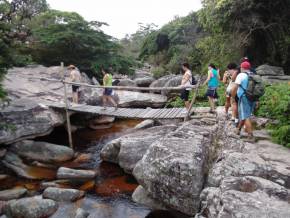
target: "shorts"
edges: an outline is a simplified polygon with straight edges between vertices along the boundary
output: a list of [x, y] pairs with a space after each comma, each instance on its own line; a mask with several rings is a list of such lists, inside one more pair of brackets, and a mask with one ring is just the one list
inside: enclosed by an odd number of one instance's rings
[[208, 97], [215, 98], [213, 99], [218, 99], [217, 88], [210, 88], [210, 86], [207, 90], [206, 95]]
[[226, 90], [226, 97], [231, 97], [231, 96], [232, 86], [233, 88], [232, 84], [229, 84]]
[[72, 85], [72, 92], [74, 93], [79, 91], [80, 86], [74, 85]]
[[239, 98], [238, 108], [239, 114], [239, 119], [241, 120], [245, 120], [251, 117], [252, 114], [254, 110], [255, 106], [255, 102], [252, 102], [244, 95]]
[[185, 101], [188, 101], [189, 99], [189, 93], [190, 91], [185, 89], [184, 88], [181, 92], [180, 98]]
[[108, 96], [112, 96], [113, 90], [114, 89], [109, 88], [105, 88], [104, 93], [103, 91], [103, 95]]

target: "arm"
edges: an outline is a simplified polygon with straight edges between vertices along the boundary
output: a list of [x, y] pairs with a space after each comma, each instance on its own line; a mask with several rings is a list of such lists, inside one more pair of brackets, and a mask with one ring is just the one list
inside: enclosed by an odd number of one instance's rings
[[182, 84], [180, 85], [185, 85], [190, 79], [190, 77], [188, 73], [186, 73], [183, 78], [182, 80]]
[[238, 88], [240, 86], [238, 84], [234, 83], [231, 91], [231, 95], [234, 99], [236, 97]]
[[228, 73], [228, 71], [225, 71], [222, 82], [225, 84], [227, 83]]
[[104, 87], [106, 83], [107, 84], [108, 79], [109, 79], [107, 74], [106, 74], [103, 79], [103, 85]]
[[212, 72], [208, 71], [208, 75], [207, 79], [204, 83], [203, 85], [206, 85], [209, 81], [211, 77], [210, 73]]

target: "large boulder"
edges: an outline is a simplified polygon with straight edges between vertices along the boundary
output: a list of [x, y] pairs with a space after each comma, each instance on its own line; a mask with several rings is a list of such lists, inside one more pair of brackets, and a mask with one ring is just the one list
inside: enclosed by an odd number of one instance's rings
[[138, 87], [137, 86], [136, 82], [130, 79], [120, 79], [118, 84], [116, 85], [121, 86], [134, 87]]
[[[164, 87], [177, 87], [181, 85], [182, 77], [182, 75], [178, 75], [174, 76], [175, 77], [169, 79], [165, 84]], [[164, 90], [161, 93], [162, 95], [169, 96], [177, 93], [181, 91]]]
[[200, 201], [199, 197], [204, 185], [207, 172], [207, 167], [210, 147], [213, 142], [213, 135], [216, 131], [216, 126], [204, 126], [196, 125], [196, 121], [192, 121], [183, 124], [180, 128], [170, 133], [165, 137], [158, 140], [151, 145], [144, 156], [137, 164], [133, 171], [133, 174], [139, 183], [147, 192], [149, 196], [158, 201], [169, 208], [176, 210], [191, 216], [198, 212]]
[[18, 100], [13, 101], [9, 106], [0, 111], [0, 144], [10, 144], [14, 142], [19, 141], [24, 139], [33, 138], [49, 134], [53, 129], [56, 126], [63, 124], [65, 120], [63, 115], [52, 110], [44, 106], [37, 101], [23, 98]]
[[110, 162], [117, 163], [127, 172], [131, 173], [133, 170], [137, 162], [142, 159], [143, 155], [144, 155], [151, 144], [157, 140], [164, 137], [167, 134], [175, 130], [178, 127], [174, 125], [168, 125], [166, 126], [160, 126], [154, 127], [139, 131], [123, 136], [108, 143], [102, 148], [101, 155], [102, 159]]
[[47, 163], [55, 163], [64, 162], [70, 160], [74, 157], [74, 152], [71, 148], [64, 146], [57, 145], [45, 142], [33, 141], [26, 140], [24, 141], [18, 142], [12, 145], [9, 150], [22, 157], [27, 159], [39, 161]]
[[152, 77], [152, 74], [146, 69], [137, 69], [135, 72], [133, 77], [134, 79], [148, 77]]
[[287, 189], [279, 185], [264, 179], [257, 177], [228, 177], [222, 181], [221, 185], [217, 188], [212, 187], [204, 189], [201, 195], [202, 205], [202, 211], [206, 217], [212, 218], [219, 217], [223, 218], [230, 217], [290, 217], [290, 191]]
[[48, 199], [43, 199], [40, 197], [34, 197], [30, 198], [24, 198], [22, 199], [9, 201], [7, 205], [4, 208], [4, 213], [7, 217], [28, 218], [39, 218], [48, 217], [54, 214], [58, 207], [57, 203], [55, 201]]
[[[160, 78], [151, 83], [150, 88], [157, 88], [164, 87], [168, 81], [169, 81], [175, 77], [175, 75], [169, 74], [171, 75], [167, 75]], [[160, 95], [161, 91], [161, 89], [160, 91], [150, 91], [153, 93], [159, 93]]]
[[62, 167], [60, 167], [57, 172], [57, 178], [60, 179], [77, 180], [87, 180], [94, 179], [96, 176], [96, 172], [91, 170], [79, 170]]
[[137, 78], [133, 81], [140, 87], [149, 87], [151, 83], [155, 81], [155, 79], [151, 76], [147, 76], [145, 77], [141, 78]]
[[73, 202], [79, 199], [84, 197], [85, 193], [84, 191], [80, 191], [75, 189], [66, 189], [54, 187], [48, 187], [43, 193], [43, 198], [47, 199], [51, 199], [57, 201], [69, 201]]
[[274, 84], [272, 83], [277, 83], [281, 82], [290, 81], [290, 76], [285, 75], [284, 71], [282, 67], [279, 67], [267, 65], [260, 65], [256, 70], [257, 74], [261, 76], [262, 76], [262, 80], [267, 83]]

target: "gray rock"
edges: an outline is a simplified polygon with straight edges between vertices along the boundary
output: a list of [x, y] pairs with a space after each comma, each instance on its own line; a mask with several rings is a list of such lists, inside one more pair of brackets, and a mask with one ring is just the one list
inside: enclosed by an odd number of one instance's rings
[[24, 141], [18, 142], [12, 145], [9, 150], [13, 152], [21, 157], [23, 157], [27, 159], [39, 161], [47, 163], [55, 163], [64, 162], [70, 160], [74, 157], [74, 152], [71, 148], [64, 146], [62, 146], [45, 142], [33, 141], [26, 140]]
[[[182, 75], [178, 75], [170, 79], [165, 83], [164, 87], [179, 87], [177, 86], [181, 85], [182, 77]], [[173, 91], [167, 90], [163, 90], [161, 93], [162, 95], [169, 96], [175, 93], [179, 93], [181, 91]]]
[[97, 125], [112, 123], [115, 121], [115, 117], [109, 116], [102, 116], [95, 118], [91, 120], [90, 121], [90, 126]]
[[62, 187], [66, 184], [69, 184], [69, 180], [54, 180], [56, 181], [45, 182], [41, 182], [40, 187], [41, 189], [45, 189], [49, 187], [62, 188], [64, 188]]
[[[163, 87], [165, 86], [167, 82], [175, 77], [175, 75], [169, 74], [171, 75], [167, 75], [160, 78], [151, 83], [150, 88]], [[152, 93], [161, 93], [161, 91], [152, 91]]]
[[55, 201], [48, 199], [43, 199], [40, 197], [35, 197], [31, 198], [24, 198], [22, 199], [9, 201], [7, 205], [4, 208], [4, 212], [7, 217], [28, 218], [39, 218], [48, 217], [55, 213], [58, 207], [57, 203]]
[[30, 167], [27, 165], [23, 163], [22, 159], [17, 156], [17, 155], [10, 152], [8, 152], [5, 156], [2, 162], [7, 168], [15, 172], [18, 176], [28, 179], [39, 179], [39, 178], [34, 176], [30, 174], [29, 175], [29, 171]]
[[216, 132], [216, 127], [204, 126], [203, 127], [187, 122], [180, 127], [163, 138], [158, 140], [150, 146], [143, 158], [139, 161], [134, 169], [133, 174], [140, 185], [145, 188], [149, 195], [156, 200], [170, 208], [192, 216], [198, 211], [200, 201], [199, 196], [203, 188], [207, 171], [207, 164], [209, 152], [209, 148], [213, 142], [212, 141], [212, 134]]
[[152, 77], [152, 74], [150, 73], [151, 72], [145, 69], [137, 69], [134, 74], [134, 79], [148, 77]]
[[145, 120], [140, 123], [133, 128], [136, 129], [143, 129], [147, 128], [152, 127], [154, 126], [155, 122], [154, 120], [148, 119], [149, 120]]
[[222, 181], [220, 188], [213, 188], [213, 187], [204, 189], [201, 195], [202, 205], [202, 211], [206, 212], [206, 217], [212, 218], [219, 217], [223, 218], [230, 217], [280, 217], [278, 218], [290, 217], [290, 206], [289, 202], [290, 198], [290, 192], [283, 187], [264, 179], [256, 177], [229, 177]]
[[130, 79], [120, 79], [120, 83], [119, 81], [118, 86], [124, 86], [133, 87], [137, 87], [137, 86], [136, 82]]
[[64, 123], [64, 116], [59, 113], [53, 111], [39, 104], [39, 101], [35, 101], [30, 99], [21, 98], [23, 99], [13, 101], [9, 106], [0, 111], [0, 123], [6, 124], [0, 130], [0, 144], [10, 144], [14, 142], [23, 140], [24, 139], [33, 138], [44, 135], [48, 134], [52, 131], [54, 127], [60, 125]]
[[75, 189], [67, 189], [52, 187], [48, 187], [43, 193], [43, 198], [47, 199], [51, 199], [57, 201], [69, 201], [73, 202], [79, 199], [84, 197], [85, 193], [84, 191], [80, 191]]
[[135, 201], [135, 202], [143, 205], [155, 210], [165, 210], [167, 209], [164, 205], [160, 204], [160, 202], [156, 200], [152, 199], [152, 197], [150, 197], [148, 193], [142, 186], [138, 186], [134, 192], [132, 196], [133, 201]]
[[137, 78], [133, 81], [140, 87], [149, 87], [151, 83], [155, 81], [155, 80], [154, 78], [150, 76], [146, 76], [146, 77], [141, 78]]
[[139, 131], [123, 136], [108, 143], [102, 148], [101, 155], [102, 159], [110, 162], [117, 163], [123, 168], [126, 172], [131, 173], [135, 166], [138, 161], [142, 159], [143, 155], [144, 155], [151, 144], [157, 140], [164, 138], [165, 135], [175, 130], [178, 127], [174, 125], [169, 125], [167, 126], [159, 126]]
[[5, 149], [0, 149], [0, 158], [3, 158], [7, 152], [7, 150]]
[[92, 84], [98, 86], [100, 86], [100, 84], [96, 78], [94, 76], [92, 79]]
[[88, 180], [92, 179], [96, 177], [96, 172], [91, 170], [78, 170], [62, 167], [58, 169], [57, 174], [57, 178], [60, 179], [77, 180]]
[[272, 66], [268, 65], [262, 65], [256, 68], [256, 70], [257, 74], [263, 76], [281, 76], [285, 75], [283, 68], [279, 67]]
[[89, 213], [85, 211], [81, 208], [78, 208], [76, 212], [75, 218], [87, 218], [89, 215]]
[[0, 201], [7, 201], [20, 198], [24, 196], [27, 192], [27, 189], [23, 188], [18, 188], [20, 189], [16, 189], [6, 190], [0, 191]]

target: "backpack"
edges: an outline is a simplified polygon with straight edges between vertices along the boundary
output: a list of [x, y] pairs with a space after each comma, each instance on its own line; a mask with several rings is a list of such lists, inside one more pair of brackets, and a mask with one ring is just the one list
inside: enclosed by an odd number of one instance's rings
[[263, 96], [265, 92], [265, 85], [264, 85], [262, 80], [260, 76], [258, 75], [252, 74], [248, 74], [247, 72], [248, 78], [248, 85], [246, 90], [241, 86], [244, 90], [246, 96], [250, 101], [255, 102], [259, 100], [259, 98]]
[[192, 73], [191, 85], [196, 85], [197, 83], [193, 74]]

